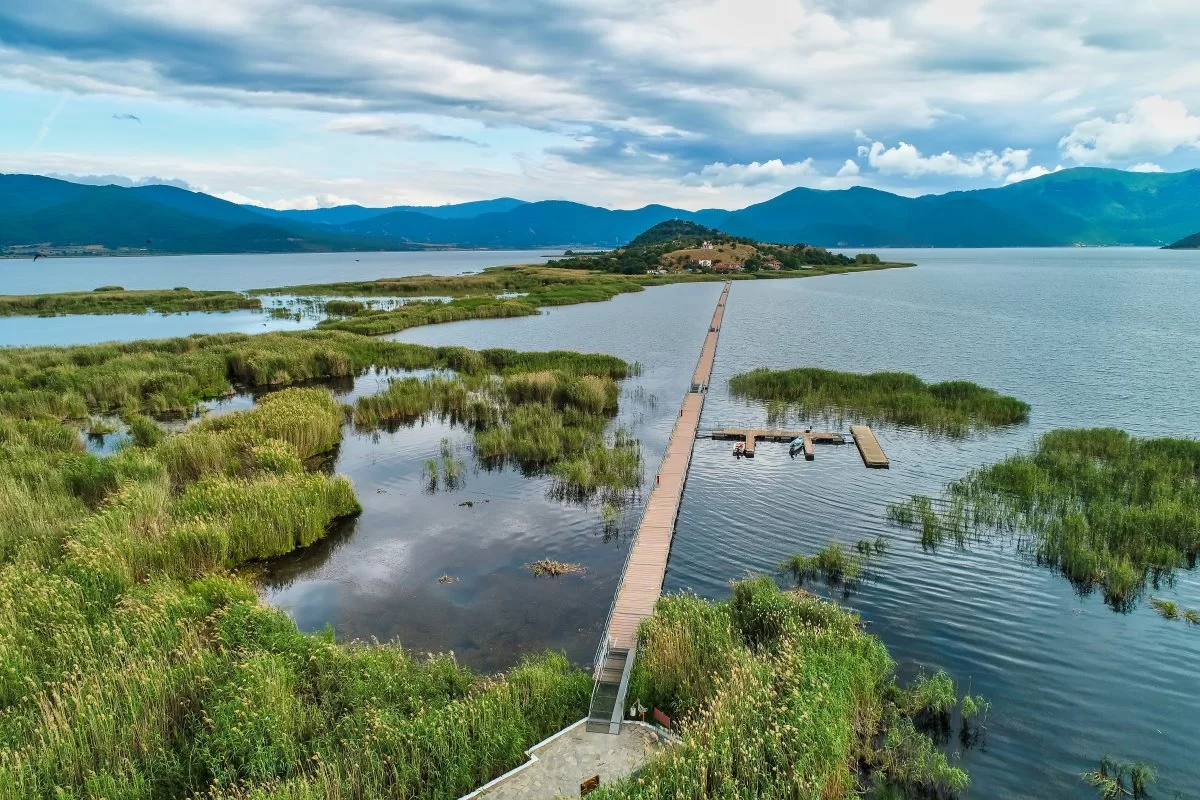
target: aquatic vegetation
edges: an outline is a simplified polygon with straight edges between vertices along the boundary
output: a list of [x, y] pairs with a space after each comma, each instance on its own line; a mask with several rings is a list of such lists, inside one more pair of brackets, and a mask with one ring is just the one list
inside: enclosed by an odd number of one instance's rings
[[[432, 417], [474, 430], [474, 453], [484, 467], [495, 468], [511, 463], [530, 474], [550, 472], [559, 480], [558, 493], [578, 499], [587, 499], [600, 492], [610, 501], [636, 489], [642, 482], [641, 444], [622, 429], [614, 432], [611, 443], [605, 440], [605, 427], [617, 408], [619, 390], [612, 377], [573, 371], [589, 369], [589, 359], [574, 363], [563, 354], [564, 369], [536, 369], [524, 372], [511, 365], [501, 377], [487, 373], [394, 380], [382, 393], [359, 398], [350, 413], [359, 429], [410, 424]], [[456, 484], [463, 464], [442, 459], [441, 483]], [[427, 489], [436, 491], [439, 471], [433, 463], [426, 465]], [[551, 363], [547, 358], [529, 359], [531, 367]], [[603, 373], [612, 371], [609, 365], [601, 364]]]
[[860, 549], [857, 555], [844, 548], [840, 542], [832, 541], [813, 555], [809, 556], [794, 554], [779, 564], [779, 571], [790, 574], [797, 586], [802, 586], [806, 581], [810, 582], [822, 576], [826, 582], [832, 585], [845, 584], [852, 586], [862, 578], [868, 556]]
[[[903, 708], [910, 717], [926, 716], [936, 720], [948, 722], [951, 714], [959, 702], [955, 685], [950, 676], [940, 669], [932, 676], [928, 676], [922, 671], [904, 693]], [[975, 699], [971, 698], [972, 708], [976, 705]]]
[[349, 318], [322, 322], [319, 327], [373, 335], [393, 333], [417, 326], [457, 321], [535, 315], [543, 307], [607, 301], [623, 293], [639, 292], [648, 287], [687, 282], [813, 277], [819, 275], [903, 266], [898, 264], [846, 264], [801, 271], [743, 273], [732, 276], [683, 273], [659, 275], [613, 273], [594, 270], [545, 266], [510, 266], [490, 268], [479, 273], [461, 276], [416, 276], [363, 281], [287, 286], [255, 290], [252, 294], [276, 294], [324, 296], [450, 297], [449, 302], [417, 301], [389, 310], [367, 310]]
[[1107, 754], [1101, 760], [1097, 770], [1086, 773], [1081, 777], [1090, 785], [1096, 788], [1102, 800], [1121, 800], [1121, 798], [1133, 798], [1133, 800], [1147, 800], [1150, 796], [1149, 791], [1157, 779], [1157, 774], [1153, 767], [1144, 762], [1128, 763], [1118, 761]]
[[117, 430], [112, 424], [105, 420], [96, 418], [91, 418], [86, 426], [86, 431], [89, 436], [95, 436], [102, 437], [115, 432]]
[[83, 419], [91, 412], [116, 410], [154, 414], [191, 410], [197, 402], [225, 396], [236, 386], [251, 388], [283, 386], [303, 381], [357, 376], [371, 369], [452, 369], [461, 373], [523, 371], [533, 369], [558, 369], [570, 373], [625, 378], [630, 367], [622, 360], [611, 356], [565, 352], [525, 353], [504, 349], [475, 351], [460, 347], [424, 347], [334, 331], [306, 331], [252, 335], [224, 334], [70, 347], [0, 348], [0, 415]]
[[325, 303], [325, 310], [329, 315], [348, 316], [352, 316], [361, 313], [367, 309], [367, 305], [361, 301], [343, 300], [330, 300]]
[[163, 429], [153, 420], [141, 414], [131, 413], [124, 416], [123, 421], [135, 446], [142, 447], [151, 447], [159, 443], [164, 435]]
[[542, 577], [546, 576], [555, 577], [570, 574], [584, 573], [587, 569], [582, 565], [573, 563], [561, 562], [550, 559], [541, 559], [525, 566], [536, 576]]
[[360, 507], [347, 480], [306, 470], [303, 459], [323, 447], [336, 446], [343, 412], [327, 391], [295, 388], [265, 398], [256, 409], [204, 420], [182, 433], [136, 433], [144, 424], [126, 415], [137, 444], [104, 459], [82, 452], [77, 425], [49, 417], [0, 416], [0, 597], [0, 796], [25, 798], [104, 797], [143, 800], [159, 797], [201, 797], [229, 800], [279, 795], [346, 798], [459, 796], [522, 761], [525, 749], [585, 713], [591, 678], [556, 654], [530, 658], [503, 676], [481, 677], [455, 663], [452, 655], [418, 657], [395, 644], [335, 644], [331, 632], [303, 635], [283, 612], [260, 605], [252, 585], [227, 569], [304, 546]]
[[0, 316], [50, 316], [72, 314], [106, 314], [155, 312], [160, 313], [179, 313], [191, 311], [225, 311], [239, 309], [260, 309], [260, 299], [229, 291], [195, 291], [185, 288], [166, 290], [140, 290], [128, 291], [118, 286], [98, 288], [90, 292], [76, 292], [35, 295], [0, 295]]
[[973, 536], [1017, 534], [1017, 551], [1039, 564], [1057, 568], [1082, 594], [1101, 589], [1106, 602], [1117, 610], [1127, 610], [1148, 585], [1170, 580], [1175, 569], [1194, 567], [1200, 546], [1200, 441], [1184, 439], [1138, 439], [1116, 429], [1064, 429], [1041, 436], [1032, 452], [1015, 455], [950, 483], [940, 501], [920, 496], [888, 507], [888, 518], [898, 525], [920, 528], [923, 546], [935, 547], [948, 540], [962, 547]]
[[1180, 607], [1176, 602], [1158, 598], [1151, 598], [1149, 604], [1162, 618], [1170, 620], [1181, 620], [1193, 624], [1200, 625], [1200, 611]]
[[734, 376], [728, 384], [735, 395], [769, 403], [772, 418], [782, 420], [791, 410], [803, 417], [841, 421], [852, 416], [870, 421], [908, 425], [947, 435], [962, 436], [971, 431], [1020, 423], [1027, 419], [1029, 406], [1024, 402], [966, 381], [954, 381], [926, 384], [913, 374], [888, 372], [861, 374], [813, 368], [799, 368], [780, 371], [758, 369]]
[[729, 602], [711, 603], [689, 595], [663, 597], [654, 616], [643, 622], [630, 687], [630, 702], [664, 710], [675, 721], [682, 741], [651, 759], [635, 776], [600, 788], [595, 797], [675, 798], [679, 797], [850, 798], [859, 796], [858, 767], [874, 771], [881, 781], [930, 792], [962, 790], [969, 778], [914, 728], [894, 702], [894, 665], [881, 642], [863, 630], [856, 615], [817, 598], [781, 592], [770, 578], [736, 581]]

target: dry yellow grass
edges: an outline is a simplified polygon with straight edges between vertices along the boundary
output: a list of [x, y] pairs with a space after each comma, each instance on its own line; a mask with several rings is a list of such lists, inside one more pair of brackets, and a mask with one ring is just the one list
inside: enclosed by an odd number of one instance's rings
[[712, 249], [694, 248], [673, 251], [663, 256], [662, 263], [671, 267], [686, 268], [692, 261], [711, 260], [715, 263], [722, 262], [731, 262], [744, 263], [746, 259], [758, 252], [754, 246], [740, 243], [724, 243], [715, 245]]

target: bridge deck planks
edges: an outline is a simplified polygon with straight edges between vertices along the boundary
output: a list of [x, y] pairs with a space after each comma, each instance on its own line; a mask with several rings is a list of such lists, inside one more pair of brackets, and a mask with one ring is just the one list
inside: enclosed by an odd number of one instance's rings
[[631, 648], [636, 644], [638, 627], [643, 619], [652, 615], [660, 595], [670, 553], [672, 539], [704, 403], [704, 395], [711, 377], [724, 310], [730, 284], [726, 283], [718, 301], [692, 379], [692, 390], [686, 394], [657, 474], [614, 602], [606, 633], [612, 647]]

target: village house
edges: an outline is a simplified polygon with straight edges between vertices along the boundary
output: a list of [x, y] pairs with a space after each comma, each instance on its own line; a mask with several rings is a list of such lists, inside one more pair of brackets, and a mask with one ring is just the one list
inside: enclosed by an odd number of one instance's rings
[[708, 250], [713, 249], [713, 244], [709, 241], [704, 241], [701, 245], [701, 249]]
[[713, 265], [712, 268], [713, 272], [739, 272], [743, 271], [744, 265], [738, 262], [723, 262]]
[[707, 268], [712, 267], [713, 263], [711, 259], [703, 259], [697, 261], [697, 265], [701, 267]]

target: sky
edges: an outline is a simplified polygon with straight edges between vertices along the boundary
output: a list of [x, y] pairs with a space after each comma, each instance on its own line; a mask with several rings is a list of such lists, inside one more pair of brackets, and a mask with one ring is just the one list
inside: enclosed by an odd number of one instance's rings
[[234, 200], [279, 208], [448, 203], [509, 195], [527, 200], [568, 199], [617, 209], [660, 203], [692, 209], [744, 207], [797, 186], [836, 189], [860, 184], [909, 195], [999, 186], [1082, 164], [1150, 172], [1200, 168], [1200, 60], [1193, 54], [1200, 2], [1180, 0], [657, 0], [0, 0], [0, 170], [127, 185], [164, 181]]

